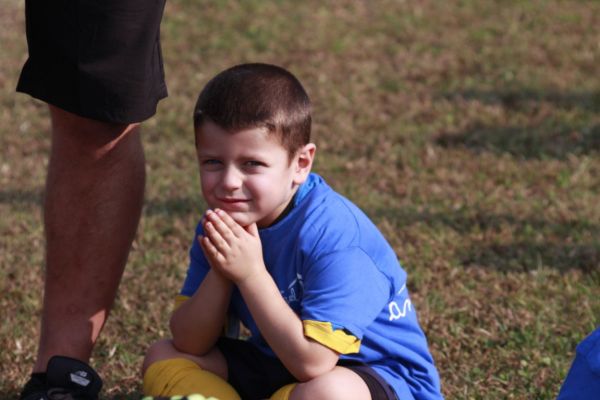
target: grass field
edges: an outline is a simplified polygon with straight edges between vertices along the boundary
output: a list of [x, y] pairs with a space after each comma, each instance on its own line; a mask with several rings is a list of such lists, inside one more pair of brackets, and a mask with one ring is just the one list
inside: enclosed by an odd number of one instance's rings
[[[316, 171], [369, 214], [392, 244], [409, 275], [409, 287], [442, 378], [443, 394], [449, 399], [554, 399], [570, 363], [576, 344], [600, 323], [600, 1], [390, 1], [226, 1], [169, 0], [161, 29], [170, 97], [160, 103], [158, 114], [143, 125], [148, 177], [144, 213], [113, 312], [91, 359], [105, 380], [104, 399], [137, 398], [140, 386], [139, 367], [147, 344], [168, 334], [167, 321], [173, 299], [184, 277], [192, 232], [203, 209], [194, 159], [191, 114], [197, 92], [212, 75], [230, 65], [250, 61], [272, 62], [289, 68], [302, 80], [314, 103], [314, 139], [318, 147]], [[33, 365], [41, 303], [44, 248], [40, 209], [49, 141], [46, 105], [13, 92], [26, 53], [22, 0], [0, 0], [0, 318], [0, 399], [13, 399]]]

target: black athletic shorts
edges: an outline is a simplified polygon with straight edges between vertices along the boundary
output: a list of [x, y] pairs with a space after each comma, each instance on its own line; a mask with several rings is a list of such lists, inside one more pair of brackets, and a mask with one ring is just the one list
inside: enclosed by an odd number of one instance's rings
[[[277, 390], [286, 385], [297, 381], [277, 358], [267, 356], [252, 344], [246, 341], [224, 337], [219, 339], [217, 346], [226, 359], [228, 370], [228, 381], [236, 390], [243, 400], [256, 400], [269, 398]], [[350, 369], [359, 375], [368, 386], [372, 400], [398, 400], [393, 390], [376, 371], [364, 363], [346, 360], [339, 360], [338, 365]]]
[[154, 115], [158, 101], [167, 95], [160, 44], [160, 25], [166, 0], [25, 0], [26, 28], [29, 56], [22, 70], [17, 90], [65, 110], [85, 117], [107, 122], [124, 123], [140, 122]]

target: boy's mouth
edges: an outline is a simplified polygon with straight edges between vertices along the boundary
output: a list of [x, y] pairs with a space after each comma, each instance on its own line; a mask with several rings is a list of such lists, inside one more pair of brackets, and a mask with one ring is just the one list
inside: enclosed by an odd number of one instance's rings
[[251, 200], [240, 198], [217, 198], [218, 201], [226, 211], [229, 210], [233, 210], [238, 208], [239, 207], [243, 207]]
[[236, 198], [218, 198], [219, 201], [225, 203], [239, 203], [246, 202], [250, 201], [248, 199]]

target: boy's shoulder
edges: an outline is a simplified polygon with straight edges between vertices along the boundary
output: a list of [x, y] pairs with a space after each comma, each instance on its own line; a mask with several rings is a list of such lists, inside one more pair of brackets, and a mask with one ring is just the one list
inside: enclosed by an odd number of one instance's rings
[[327, 227], [335, 229], [358, 229], [359, 225], [360, 219], [364, 218], [368, 219], [360, 209], [352, 202], [329, 186], [322, 177], [314, 173], [311, 173], [308, 180], [300, 189], [296, 200], [297, 204], [296, 207], [300, 208], [302, 214], [307, 218], [306, 222], [313, 226], [318, 226]]
[[317, 179], [318, 185], [314, 186], [306, 200], [306, 204], [301, 203], [294, 218], [297, 229], [291, 229], [281, 232], [282, 235], [287, 235], [291, 237], [282, 240], [293, 243], [292, 247], [300, 251], [308, 265], [320, 264], [320, 260], [325, 260], [325, 264], [342, 259], [345, 271], [349, 271], [349, 265], [355, 265], [357, 271], [363, 271], [367, 264], [371, 264], [390, 279], [398, 289], [405, 280], [405, 273], [402, 269], [394, 250], [377, 227], [359, 207], [327, 185], [324, 180], [317, 176], [312, 178]]
[[322, 177], [313, 173], [299, 192], [296, 217], [298, 223], [304, 227], [299, 231], [300, 239], [305, 236], [326, 237], [337, 243], [343, 242], [346, 246], [358, 245], [365, 240], [385, 240], [368, 216], [355, 204], [329, 186]]

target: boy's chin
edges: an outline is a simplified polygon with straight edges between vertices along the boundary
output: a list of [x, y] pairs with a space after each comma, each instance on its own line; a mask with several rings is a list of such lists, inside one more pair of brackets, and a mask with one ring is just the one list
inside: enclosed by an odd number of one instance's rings
[[248, 212], [236, 211], [230, 211], [224, 210], [236, 223], [245, 228], [254, 223], [257, 223], [257, 226], [260, 228], [264, 227], [260, 220], [259, 221], [258, 216]]
[[230, 215], [232, 219], [242, 227], [246, 227], [250, 225], [255, 222], [257, 222], [256, 219], [247, 213], [229, 212], [228, 214]]

